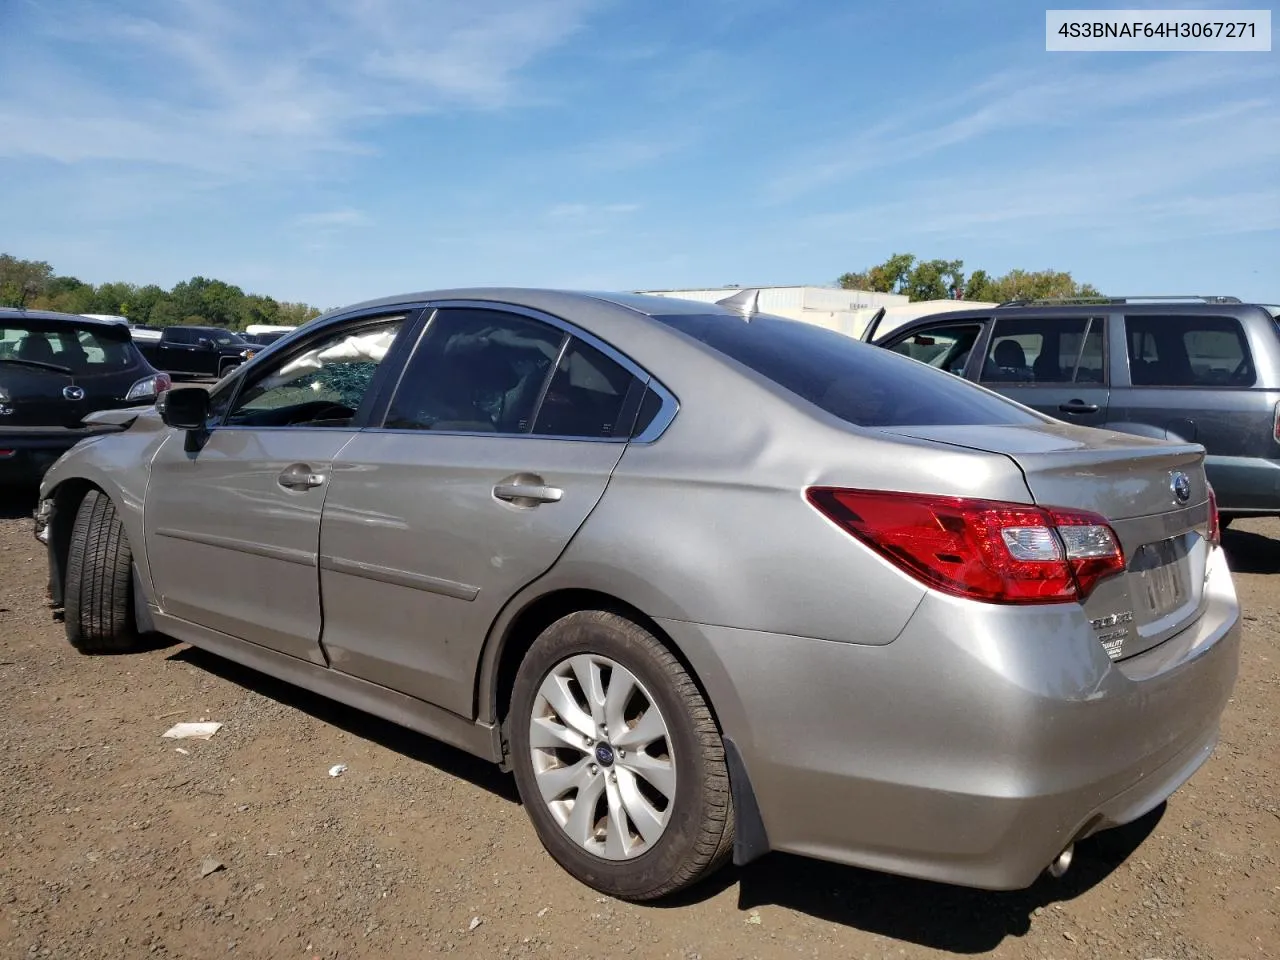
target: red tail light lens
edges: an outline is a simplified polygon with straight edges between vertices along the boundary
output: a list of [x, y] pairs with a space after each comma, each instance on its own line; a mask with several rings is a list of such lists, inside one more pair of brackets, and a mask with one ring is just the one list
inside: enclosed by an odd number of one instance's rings
[[1221, 523], [1215, 494], [1211, 485], [1207, 485], [1209, 513], [1208, 527], [1206, 538], [1210, 544], [1217, 545], [1221, 544]]
[[172, 388], [172, 381], [170, 375], [166, 373], [158, 373], [156, 376], [156, 393], [157, 397]]
[[1104, 518], [1090, 513], [973, 499], [829, 488], [811, 488], [805, 492], [809, 501], [829, 519], [908, 573], [932, 587], [948, 594], [994, 603], [1019, 604], [1083, 601], [1101, 579], [1122, 571], [1126, 565], [1120, 544]]

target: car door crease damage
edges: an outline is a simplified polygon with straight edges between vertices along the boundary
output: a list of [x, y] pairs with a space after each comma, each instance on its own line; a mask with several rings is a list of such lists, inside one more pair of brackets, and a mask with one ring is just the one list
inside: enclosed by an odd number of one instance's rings
[[[740, 863], [771, 849], [981, 888], [1024, 888], [1051, 864], [1061, 870], [1076, 839], [1161, 803], [1206, 759], [1235, 678], [1241, 622], [1200, 446], [1066, 425], [963, 380], [992, 364], [995, 382], [1029, 388], [1050, 403], [1118, 409], [1079, 385], [1112, 389], [1125, 312], [1099, 308], [1071, 322], [1035, 307], [1031, 332], [1001, 328], [1011, 311], [947, 319], [948, 331], [914, 344], [943, 358], [942, 370], [819, 327], [757, 313], [747, 295], [726, 306], [637, 296], [508, 289], [413, 294], [334, 312], [252, 360], [212, 391], [171, 390], [154, 413], [63, 457], [44, 477], [41, 496], [51, 570], [73, 644], [124, 651], [134, 642], [124, 570], [138, 570], [133, 596], [161, 631], [509, 767], [541, 843], [573, 875], [613, 897], [652, 900], [699, 880], [734, 854]], [[1139, 338], [1150, 378], [1167, 377], [1179, 342], [1196, 354], [1196, 377], [1218, 377], [1234, 347], [1187, 324]]]

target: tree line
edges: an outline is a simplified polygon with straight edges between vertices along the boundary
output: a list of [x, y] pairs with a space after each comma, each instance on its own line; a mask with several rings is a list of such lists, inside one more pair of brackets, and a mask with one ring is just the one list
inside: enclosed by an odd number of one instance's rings
[[979, 268], [966, 277], [963, 260], [922, 260], [910, 254], [893, 254], [884, 262], [861, 272], [844, 273], [837, 281], [842, 288], [908, 295], [912, 301], [950, 299], [998, 302], [1019, 299], [1038, 299], [1100, 296], [1099, 290], [1089, 284], [1076, 282], [1068, 272], [1050, 270], [1032, 271], [1014, 269], [998, 278]]
[[124, 316], [132, 323], [160, 327], [178, 324], [222, 327], [240, 331], [252, 324], [297, 326], [321, 314], [313, 305], [277, 300], [269, 296], [244, 292], [239, 286], [199, 276], [180, 282], [168, 291], [155, 284], [141, 285], [126, 282], [86, 283], [74, 277], [55, 274], [50, 263], [0, 254], [0, 306], [43, 309], [76, 314], [100, 314]]

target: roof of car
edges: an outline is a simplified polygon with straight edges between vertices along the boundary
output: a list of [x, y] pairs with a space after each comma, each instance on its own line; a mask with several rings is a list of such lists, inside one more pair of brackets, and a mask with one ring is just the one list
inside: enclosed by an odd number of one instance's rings
[[36, 319], [50, 321], [64, 321], [84, 326], [93, 326], [110, 328], [123, 326], [115, 321], [105, 321], [78, 314], [73, 314], [43, 310], [34, 310], [11, 307], [0, 307], [0, 319]]
[[630, 293], [577, 291], [554, 289], [497, 287], [479, 287], [424, 291], [379, 298], [328, 311], [321, 319], [377, 307], [445, 300], [474, 300], [496, 302], [553, 312], [560, 308], [580, 307], [608, 303], [648, 316], [667, 316], [685, 314], [711, 314], [724, 312], [728, 317], [733, 313], [712, 303]]
[[1267, 308], [1259, 304], [1244, 302], [1200, 302], [1179, 301], [1114, 303], [1110, 302], [1082, 303], [1018, 303], [966, 310], [942, 311], [912, 318], [875, 337], [877, 341], [923, 325], [944, 321], [958, 321], [1004, 317], [1061, 317], [1094, 316], [1104, 313], [1122, 312], [1135, 315], [1202, 314], [1236, 316]]

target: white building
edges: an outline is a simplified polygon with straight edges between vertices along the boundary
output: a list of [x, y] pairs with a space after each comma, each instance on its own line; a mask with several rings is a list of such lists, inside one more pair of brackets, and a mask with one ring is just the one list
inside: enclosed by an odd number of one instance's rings
[[886, 313], [876, 330], [877, 337], [910, 320], [931, 314], [994, 306], [984, 302], [948, 300], [912, 302], [905, 295], [817, 286], [776, 286], [752, 288], [740, 287], [636, 291], [646, 294], [712, 303], [730, 297], [747, 289], [759, 290], [759, 312], [808, 322], [855, 337], [859, 337], [874, 314], [883, 307]]

